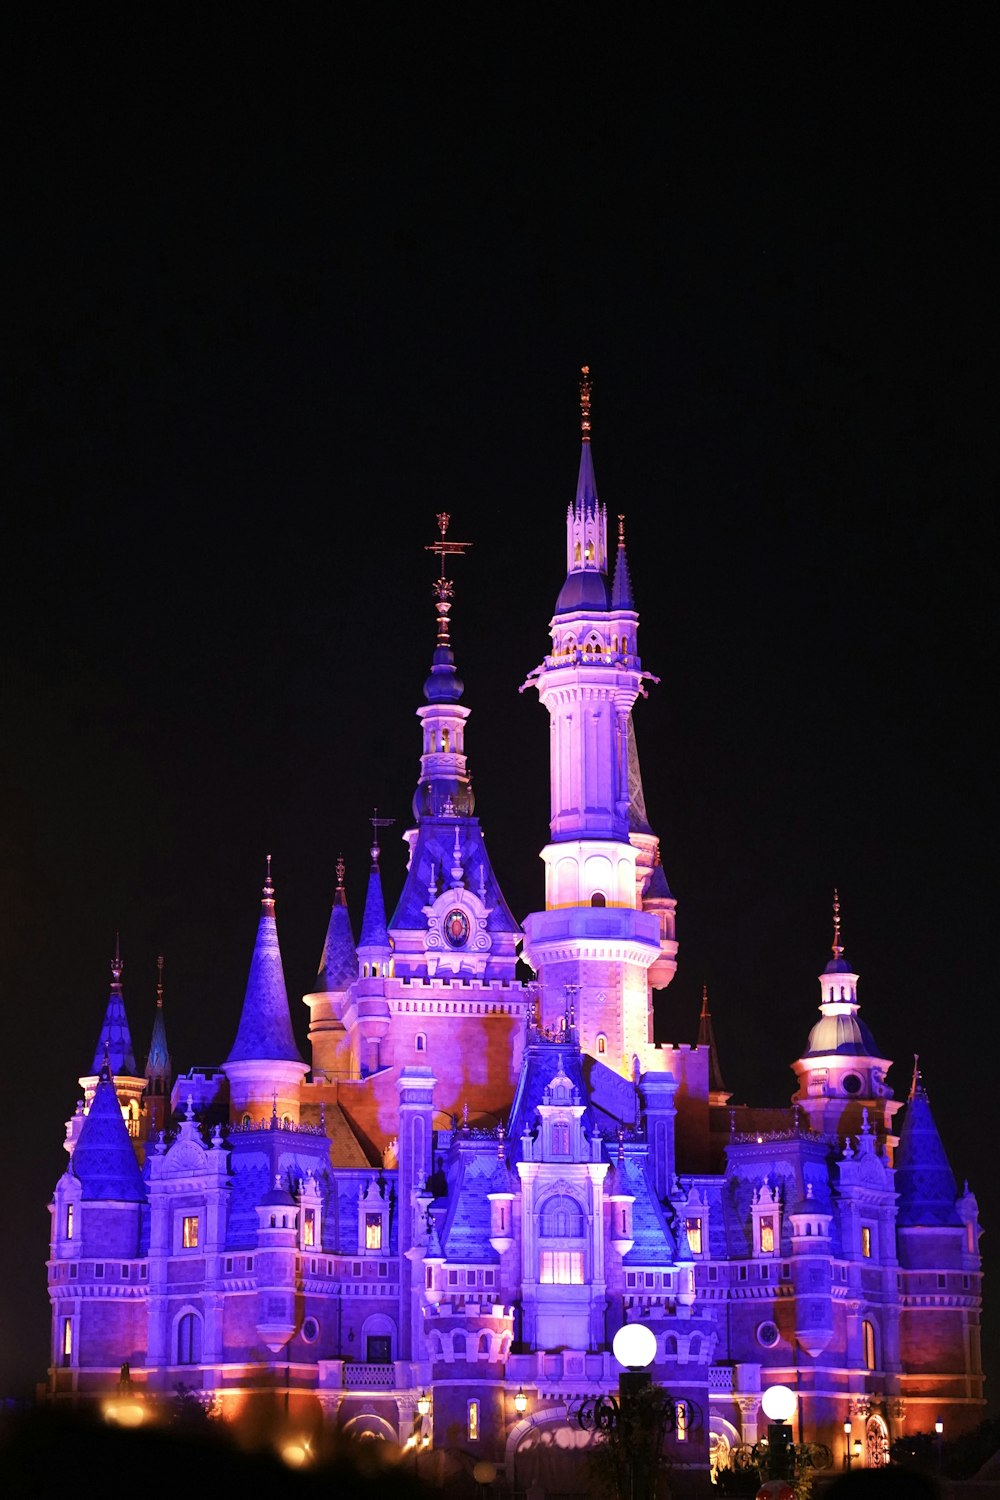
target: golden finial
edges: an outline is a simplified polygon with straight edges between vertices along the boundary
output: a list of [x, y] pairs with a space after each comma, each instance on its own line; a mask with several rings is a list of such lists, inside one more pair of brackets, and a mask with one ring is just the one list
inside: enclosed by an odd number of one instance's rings
[[618, 545], [623, 547], [625, 542], [624, 527], [624, 523], [625, 519], [624, 514], [619, 513], [617, 518], [618, 520]]
[[112, 964], [112, 974], [114, 984], [119, 984], [123, 970], [123, 965], [120, 954], [120, 934], [116, 932], [115, 952]]
[[581, 379], [579, 384], [581, 419], [581, 433], [583, 442], [589, 442], [591, 435], [591, 407], [592, 385], [589, 365], [583, 365], [581, 369]]
[[267, 867], [265, 884], [263, 888], [262, 894], [265, 900], [272, 901], [275, 895], [271, 874], [271, 863], [272, 855], [266, 854], [266, 863]]
[[162, 1010], [163, 996], [163, 975], [164, 959], [162, 955], [157, 958], [158, 981], [157, 979], [157, 1008]]
[[839, 959], [843, 953], [843, 945], [841, 941], [841, 924], [839, 894], [836, 887], [834, 891], [833, 908], [834, 936], [832, 950], [835, 958]]
[[342, 854], [339, 854], [336, 863], [337, 888], [342, 889], [344, 884], [345, 870], [345, 862]]

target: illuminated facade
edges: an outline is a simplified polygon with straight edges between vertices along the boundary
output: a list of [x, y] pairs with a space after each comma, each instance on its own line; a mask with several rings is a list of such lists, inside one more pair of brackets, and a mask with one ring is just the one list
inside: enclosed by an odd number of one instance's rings
[[282, 1399], [291, 1419], [392, 1441], [445, 1466], [456, 1452], [493, 1462], [510, 1485], [572, 1488], [560, 1474], [588, 1439], [572, 1416], [580, 1397], [618, 1388], [611, 1338], [624, 1321], [643, 1321], [657, 1339], [653, 1374], [682, 1405], [669, 1441], [678, 1492], [698, 1493], [735, 1445], [758, 1437], [761, 1389], [778, 1380], [798, 1391], [800, 1433], [842, 1452], [845, 1420], [873, 1463], [898, 1432], [930, 1429], [940, 1413], [949, 1436], [981, 1420], [979, 1232], [975, 1197], [957, 1189], [918, 1070], [902, 1105], [858, 1006], [858, 977], [845, 958], [836, 899], [831, 956], [820, 975], [820, 1015], [792, 1064], [798, 1088], [784, 1105], [734, 1106], [722, 1080], [706, 998], [697, 1044], [654, 1045], [651, 1000], [676, 972], [675, 906], [644, 803], [632, 709], [647, 689], [621, 519], [609, 550], [607, 514], [595, 488], [586, 375], [579, 483], [567, 511], [567, 573], [551, 621], [551, 650], [526, 680], [550, 715], [551, 814], [543, 908], [519, 923], [506, 904], [484, 844], [466, 760], [468, 717], [451, 644], [449, 558], [463, 551], [439, 516], [436, 643], [418, 714], [422, 747], [401, 897], [386, 916], [377, 818], [359, 935], [349, 915], [343, 864], [308, 1011], [308, 1059], [299, 1050], [285, 986], [269, 864], [244, 1000], [230, 1053], [217, 1067], [171, 1077], [160, 990], [147, 1066], [137, 1073], [116, 954], [105, 1021], [66, 1141], [71, 1160], [51, 1199], [52, 1392], [55, 1399], [97, 1399], [115, 1387], [122, 1363], [149, 1397], [183, 1385], [209, 1393], [234, 1421]]

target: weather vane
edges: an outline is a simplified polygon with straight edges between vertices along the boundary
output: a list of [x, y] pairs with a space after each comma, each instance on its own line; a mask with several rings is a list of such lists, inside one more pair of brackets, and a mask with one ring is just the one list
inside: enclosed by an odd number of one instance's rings
[[449, 513], [443, 512], [436, 515], [440, 539], [424, 548], [440, 557], [440, 573], [434, 584], [434, 594], [437, 601], [438, 629], [437, 643], [439, 647], [447, 647], [449, 643], [449, 622], [450, 600], [453, 594], [453, 582], [446, 577], [446, 558], [450, 556], [461, 556], [471, 547], [473, 543], [448, 540], [447, 533], [451, 518]]
[[374, 808], [370, 821], [373, 829], [371, 852], [372, 862], [376, 865], [381, 851], [378, 840], [378, 829], [393, 825], [396, 820], [394, 818], [378, 817], [378, 808]]

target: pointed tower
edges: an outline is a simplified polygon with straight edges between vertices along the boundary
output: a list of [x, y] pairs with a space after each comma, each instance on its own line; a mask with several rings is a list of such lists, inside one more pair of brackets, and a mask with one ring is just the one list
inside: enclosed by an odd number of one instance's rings
[[387, 926], [379, 860], [381, 851], [378, 841], [378, 828], [391, 825], [394, 819], [378, 818], [377, 810], [371, 819], [373, 831], [368, 885], [357, 952], [359, 976], [354, 987], [352, 1012], [355, 1023], [352, 1041], [353, 1063], [363, 1077], [378, 1072], [383, 1065], [382, 1048], [390, 1026], [390, 1009], [387, 997], [387, 982], [393, 973], [393, 949]]
[[859, 1014], [857, 995], [858, 976], [844, 957], [839, 897], [835, 889], [833, 904], [833, 934], [832, 957], [819, 977], [821, 989], [820, 1018], [809, 1034], [806, 1050], [792, 1066], [799, 1083], [792, 1102], [799, 1105], [813, 1131], [846, 1136], [858, 1133], [865, 1110], [880, 1141], [887, 1138], [890, 1149], [896, 1142], [890, 1131], [892, 1116], [899, 1107], [884, 1079], [892, 1062], [880, 1056], [871, 1033]]
[[80, 1077], [79, 1082], [84, 1091], [84, 1107], [88, 1110], [95, 1093], [101, 1070], [106, 1060], [113, 1078], [122, 1114], [137, 1155], [142, 1153], [144, 1095], [147, 1082], [146, 1078], [137, 1074], [134, 1050], [123, 997], [122, 982], [123, 966], [119, 936], [116, 932], [114, 955], [111, 966], [111, 986], [102, 1026], [95, 1049], [91, 1073]]
[[135, 1299], [115, 1295], [105, 1273], [113, 1265], [116, 1278], [130, 1277], [142, 1250], [142, 1228], [146, 1191], [132, 1141], [124, 1119], [106, 1049], [98, 1072], [90, 1106], [76, 1140], [70, 1166], [59, 1181], [50, 1206], [52, 1226], [49, 1290], [52, 1313], [52, 1359], [49, 1388], [55, 1395], [79, 1392], [79, 1371], [86, 1366], [118, 1368], [123, 1360], [132, 1357], [139, 1338]]
[[981, 1346], [982, 1265], [978, 1247], [979, 1231], [977, 1202], [966, 1185], [961, 1195], [936, 1124], [916, 1056], [913, 1077], [895, 1155], [895, 1186], [897, 1191], [896, 1240], [900, 1271], [900, 1353], [904, 1365], [921, 1371], [919, 1380], [911, 1380], [906, 1387], [909, 1426], [912, 1413], [914, 1431], [929, 1431], [937, 1417], [945, 1413], [946, 1435], [965, 1430], [980, 1420], [984, 1409]]
[[351, 1071], [350, 1040], [344, 1024], [345, 1003], [351, 987], [358, 978], [358, 959], [345, 889], [345, 863], [341, 855], [336, 864], [337, 883], [314, 990], [302, 996], [310, 1012], [309, 1040], [312, 1051], [312, 1075], [314, 1080], [323, 1081]]
[[545, 867], [545, 911], [527, 918], [523, 956], [541, 976], [543, 1024], [558, 1024], [566, 985], [576, 987], [578, 1028], [583, 1049], [627, 1077], [644, 1068], [652, 1046], [651, 971], [660, 984], [667, 983], [675, 968], [674, 902], [663, 878], [653, 897], [660, 904], [643, 911], [642, 895], [653, 879], [658, 842], [647, 825], [631, 720], [632, 707], [652, 676], [642, 668], [637, 651], [637, 623], [621, 518], [613, 584], [608, 589], [607, 508], [598, 500], [591, 446], [589, 367], [584, 366], [581, 387], [581, 457], [575, 498], [567, 512], [567, 574], [550, 624], [552, 651], [521, 687], [535, 687], [550, 716], [551, 838], [541, 854]]
[[271, 879], [271, 858], [268, 854], [257, 935], [236, 1039], [223, 1068], [230, 1084], [230, 1117], [234, 1123], [264, 1120], [275, 1111], [280, 1119], [299, 1124], [299, 1087], [308, 1068], [299, 1053], [292, 1028], [275, 917], [275, 891]]
[[157, 963], [156, 1009], [146, 1063], [145, 1074], [147, 1082], [146, 1093], [146, 1119], [143, 1134], [146, 1140], [155, 1137], [160, 1131], [165, 1129], [168, 1121], [172, 1077], [170, 1056], [167, 1044], [163, 1008], [163, 975], [164, 959], [159, 955]]
[[726, 1089], [721, 1071], [709, 1007], [707, 985], [703, 985], [702, 1003], [700, 1015], [697, 1042], [698, 1048], [707, 1048], [708, 1054], [709, 1106], [725, 1106], [731, 1097], [731, 1092]]
[[447, 558], [460, 556], [471, 544], [448, 539], [449, 515], [438, 514], [439, 539], [427, 548], [440, 559], [440, 571], [434, 586], [438, 630], [431, 670], [424, 684], [425, 705], [417, 711], [423, 729], [420, 774], [413, 802], [415, 824], [403, 835], [410, 851], [406, 880], [390, 924], [395, 975], [402, 979], [431, 979], [439, 975], [473, 981], [509, 983], [515, 979], [520, 928], [504, 900], [491, 865], [475, 809], [475, 800], [467, 765], [465, 735], [469, 711], [460, 701], [465, 688], [457, 673], [450, 637], [450, 614], [454, 588], [445, 571]]

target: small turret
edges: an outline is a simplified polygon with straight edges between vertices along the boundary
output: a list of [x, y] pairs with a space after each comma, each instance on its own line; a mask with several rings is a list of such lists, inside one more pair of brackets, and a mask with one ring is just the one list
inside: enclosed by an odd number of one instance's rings
[[359, 965], [344, 883], [346, 864], [340, 855], [336, 867], [337, 883], [317, 976], [312, 990], [302, 997], [310, 1012], [309, 1041], [311, 1046], [313, 1079], [318, 1080], [350, 1071], [350, 1043], [344, 1022], [348, 993], [358, 977]]
[[299, 1086], [308, 1068], [301, 1058], [293, 1034], [275, 918], [275, 890], [271, 880], [271, 858], [269, 854], [257, 934], [236, 1039], [223, 1068], [230, 1081], [231, 1118], [237, 1123], [246, 1118], [261, 1118], [274, 1102], [278, 1115], [296, 1125], [299, 1120]]

